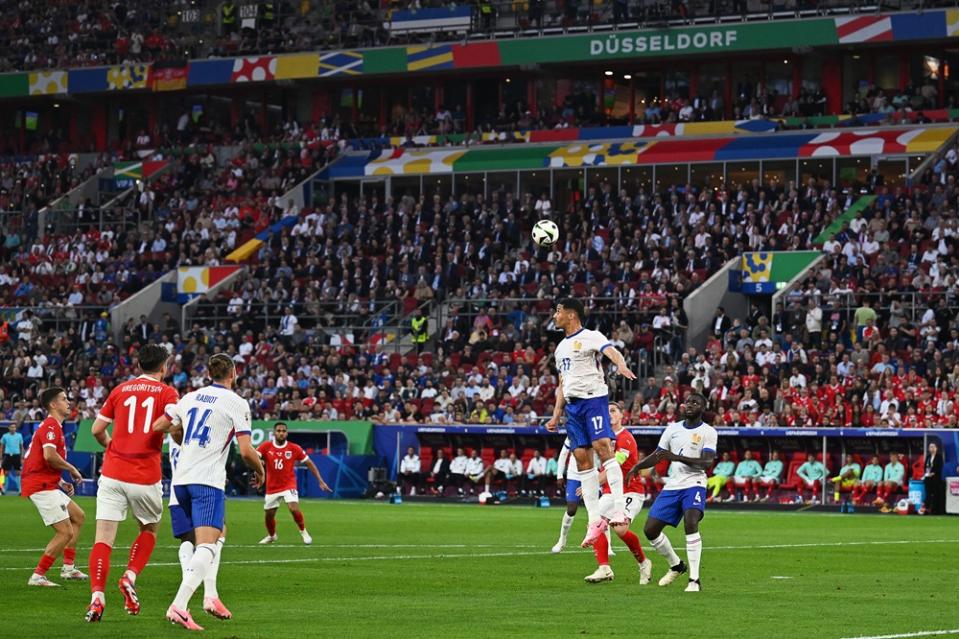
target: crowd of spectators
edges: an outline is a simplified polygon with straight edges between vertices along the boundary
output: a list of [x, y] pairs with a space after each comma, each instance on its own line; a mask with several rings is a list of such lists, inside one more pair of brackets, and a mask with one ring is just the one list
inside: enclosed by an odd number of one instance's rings
[[[219, 3], [178, 0], [160, 3], [137, 0], [86, 0], [80, 2], [0, 0], [0, 72], [115, 64], [125, 62], [162, 61], [212, 57], [405, 44], [411, 42], [462, 40], [464, 32], [429, 29], [394, 31], [389, 26], [392, 11], [462, 4], [441, 0], [343, 2], [339, 0], [282, 0], [258, 3], [229, 0]], [[518, 29], [551, 29], [558, 32], [571, 28], [624, 23], [658, 23], [672, 19], [688, 20], [697, 16], [765, 11], [744, 1], [690, 0], [686, 2], [639, 2], [635, 0], [534, 0], [521, 2], [476, 0], [473, 4], [472, 33], [514, 32]], [[245, 13], [248, 6], [256, 8], [255, 17]], [[844, 2], [816, 3], [821, 8]]]
[[[98, 392], [128, 372], [135, 346], [149, 339], [167, 344], [177, 357], [174, 382], [182, 392], [202, 383], [207, 357], [227, 351], [242, 367], [240, 390], [260, 417], [301, 418], [363, 417], [385, 422], [529, 423], [548, 412], [556, 382], [547, 357], [557, 336], [548, 318], [552, 300], [571, 293], [585, 298], [594, 325], [608, 334], [638, 370], [651, 378], [630, 407], [633, 423], [661, 423], [674, 417], [684, 390], [698, 387], [708, 395], [715, 422], [727, 425], [852, 423], [914, 426], [932, 417], [953, 426], [959, 327], [955, 319], [957, 153], [950, 148], [913, 190], [885, 188], [879, 178], [868, 181], [878, 199], [825, 244], [826, 260], [782, 309], [756, 309], [748, 318], [718, 318], [714, 334], [702, 352], [687, 348], [682, 299], [728, 260], [746, 251], [813, 248], [815, 238], [855, 200], [823, 179], [787, 184], [749, 182], [716, 189], [685, 185], [617, 192], [608, 184], [597, 184], [559, 210], [545, 194], [511, 192], [403, 195], [393, 199], [341, 195], [300, 211], [278, 196], [327, 160], [331, 147], [305, 145], [300, 152], [250, 144], [221, 159], [211, 147], [179, 156], [127, 206], [142, 223], [30, 239], [23, 230], [5, 230], [0, 305], [11, 309], [0, 349], [7, 401], [20, 396], [29, 406], [44, 383], [63, 382], [80, 402], [81, 415], [94, 414]], [[283, 215], [298, 215], [299, 223], [268, 238], [245, 281], [213, 303], [202, 304], [186, 331], [170, 317], [159, 326], [146, 321], [121, 328], [118, 342], [101, 312], [179, 263], [218, 264], [235, 247]], [[395, 356], [382, 325], [422, 307], [431, 315], [431, 300], [449, 301], [449, 311], [417, 355]], [[552, 217], [561, 227], [561, 242], [549, 250], [533, 247], [527, 230], [540, 217]], [[879, 292], [903, 297], [870, 321], [862, 299]], [[670, 366], [659, 383], [655, 364]]]

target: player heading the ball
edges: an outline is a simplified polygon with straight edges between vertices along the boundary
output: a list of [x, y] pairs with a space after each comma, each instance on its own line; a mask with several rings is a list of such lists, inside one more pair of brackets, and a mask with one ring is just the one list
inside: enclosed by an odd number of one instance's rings
[[[601, 362], [601, 356], [605, 355], [615, 364], [619, 373], [628, 379], [636, 379], [635, 375], [628, 367], [623, 356], [602, 333], [584, 328], [585, 310], [582, 301], [571, 297], [558, 300], [553, 317], [554, 324], [566, 333], [553, 354], [560, 382], [557, 388], [553, 415], [546, 425], [551, 432], [557, 428], [561, 416], [565, 415], [567, 433], [580, 475], [583, 499], [590, 523], [581, 546], [589, 547], [605, 532], [609, 525], [626, 523], [623, 473], [615, 458], [611, 442], [614, 438], [610, 423], [608, 404], [608, 390]], [[604, 470], [613, 500], [613, 510], [609, 517], [603, 517], [599, 507], [599, 477], [590, 448], [595, 451]]]

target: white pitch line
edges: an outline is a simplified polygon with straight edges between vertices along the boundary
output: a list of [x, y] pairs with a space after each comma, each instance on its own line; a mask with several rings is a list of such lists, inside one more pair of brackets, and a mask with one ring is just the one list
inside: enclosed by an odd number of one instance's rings
[[959, 629], [951, 629], [947, 630], [921, 631], [909, 633], [854, 637], [848, 637], [842, 639], [904, 639], [916, 637], [955, 635], [959, 634]]
[[[227, 561], [221, 563], [234, 565], [255, 564], [275, 564], [331, 562], [413, 560], [434, 559], [480, 558], [549, 555], [550, 550], [536, 551], [473, 553], [441, 553], [422, 555], [399, 555], [324, 557], [310, 557], [294, 559], [272, 559]], [[710, 550], [732, 550], [775, 549], [840, 546], [860, 546], [886, 544], [908, 544], [959, 543], [959, 539], [948, 540], [847, 542], [808, 544], [794, 544], [706, 547]], [[154, 566], [180, 566], [179, 562], [159, 562], [148, 564]], [[17, 568], [11, 567], [0, 567], [0, 571], [23, 571], [32, 569], [32, 567]], [[432, 546], [428, 545], [418, 546], [409, 545], [404, 547], [438, 548], [442, 546]], [[591, 553], [591, 551], [581, 550], [578, 552]], [[676, 550], [686, 550], [678, 546]], [[878, 638], [861, 638], [865, 639], [880, 639]]]
[[[304, 544], [231, 544], [227, 539], [226, 546], [230, 548], [282, 548], [286, 549], [295, 548], [334, 548], [338, 549], [415, 548], [427, 549], [448, 548], [542, 548], [542, 544], [518, 544], [514, 545], [494, 544], [312, 544], [308, 545]], [[18, 553], [41, 552], [46, 548], [15, 549], [0, 549], [0, 554], [9, 553]], [[155, 548], [178, 549], [180, 545], [157, 545]], [[116, 546], [121, 549], [122, 544]]]
[[[541, 555], [550, 555], [552, 551], [548, 550], [521, 552], [480, 553], [459, 554], [444, 553], [425, 555], [394, 555], [372, 556], [330, 557], [311, 557], [295, 559], [274, 559], [222, 561], [220, 565], [275, 564], [333, 562], [411, 560], [437, 559], [474, 558], [507, 557]], [[180, 562], [152, 562], [147, 565], [153, 567], [180, 567]], [[23, 568], [1, 567], [1, 571], [21, 571], [32, 570], [32, 567]]]

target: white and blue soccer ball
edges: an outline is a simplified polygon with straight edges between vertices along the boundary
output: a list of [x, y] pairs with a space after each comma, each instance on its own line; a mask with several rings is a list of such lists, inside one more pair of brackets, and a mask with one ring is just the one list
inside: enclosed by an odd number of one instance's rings
[[558, 240], [559, 234], [558, 226], [552, 221], [547, 219], [541, 219], [533, 227], [531, 235], [533, 240], [538, 246], [545, 247], [551, 246]]

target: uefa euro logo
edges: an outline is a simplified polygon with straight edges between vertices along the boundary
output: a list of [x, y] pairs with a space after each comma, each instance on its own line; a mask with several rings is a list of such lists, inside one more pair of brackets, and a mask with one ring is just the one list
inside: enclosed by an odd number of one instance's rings
[[766, 252], [743, 253], [742, 262], [743, 279], [752, 282], [766, 282], [770, 281], [771, 271], [772, 253]]

